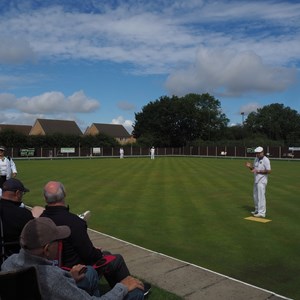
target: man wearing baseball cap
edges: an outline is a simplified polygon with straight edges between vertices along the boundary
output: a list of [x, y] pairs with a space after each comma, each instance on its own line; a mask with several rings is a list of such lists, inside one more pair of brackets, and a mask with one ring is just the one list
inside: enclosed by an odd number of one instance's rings
[[[81, 271], [87, 268], [83, 265], [75, 265], [70, 272], [65, 271], [58, 267], [53, 265], [53, 260], [57, 258], [58, 249], [59, 245], [59, 241], [70, 236], [71, 231], [68, 226], [57, 226], [51, 219], [44, 217], [39, 217], [28, 222], [22, 231], [20, 238], [20, 243], [22, 248], [19, 253], [11, 256], [2, 264], [2, 271], [11, 271], [33, 266], [36, 268], [41, 292], [43, 299], [54, 300], [58, 299], [71, 300], [99, 299], [112, 300], [122, 300], [126, 296], [128, 292], [139, 286], [137, 280], [130, 276], [119, 283], [110, 291], [101, 297], [98, 290], [98, 297], [95, 292], [91, 295], [79, 288], [75, 283], [85, 279], [85, 273]], [[98, 275], [94, 269], [96, 279], [94, 289], [98, 289]]]
[[254, 152], [256, 153], [256, 157], [253, 164], [247, 161], [246, 165], [254, 175], [253, 197], [255, 209], [252, 213], [255, 217], [265, 218], [266, 214], [266, 199], [265, 194], [268, 181], [268, 176], [271, 172], [271, 167], [270, 160], [264, 155], [264, 151], [263, 147], [259, 146], [259, 147], [255, 148]]
[[18, 253], [20, 249], [19, 240], [20, 235], [22, 230], [27, 222], [33, 219], [33, 215], [28, 209], [24, 208], [23, 199], [25, 193], [29, 192], [29, 189], [25, 187], [21, 181], [15, 178], [11, 178], [4, 182], [3, 187], [3, 192], [2, 197], [0, 200], [0, 217], [1, 221], [0, 225], [1, 229], [1, 263], [2, 263], [5, 258], [14, 253]]

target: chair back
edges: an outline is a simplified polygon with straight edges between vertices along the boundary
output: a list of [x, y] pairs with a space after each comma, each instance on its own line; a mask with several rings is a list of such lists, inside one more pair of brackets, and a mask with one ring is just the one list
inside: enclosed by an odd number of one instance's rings
[[2, 218], [2, 211], [1, 202], [0, 205], [0, 266], [1, 266], [5, 259], [11, 255], [15, 253], [18, 253], [20, 249], [20, 246], [19, 239], [11, 242], [5, 242], [4, 237], [4, 232]]
[[20, 270], [4, 272], [0, 272], [0, 300], [12, 300], [19, 299], [34, 300], [38, 300], [42, 299], [41, 295], [40, 288], [35, 267], [31, 267], [27, 268], [21, 269]]

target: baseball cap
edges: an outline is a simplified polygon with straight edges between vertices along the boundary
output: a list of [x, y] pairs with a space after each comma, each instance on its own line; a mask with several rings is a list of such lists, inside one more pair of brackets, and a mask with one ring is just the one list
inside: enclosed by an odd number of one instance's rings
[[20, 243], [23, 248], [28, 249], [36, 249], [41, 248], [50, 243], [54, 241], [59, 240], [66, 238], [70, 235], [71, 231], [69, 227], [64, 225], [62, 226], [57, 226], [50, 218], [44, 217], [40, 217], [29, 221], [24, 227], [21, 233], [20, 238]]
[[24, 192], [29, 192], [29, 189], [26, 188], [20, 180], [13, 178], [11, 178], [4, 182], [2, 189], [4, 191], [16, 191], [18, 190]]
[[264, 151], [263, 148], [264, 147], [258, 146], [260, 147], [255, 148], [254, 152], [256, 153], [260, 153]]
[[5, 147], [1, 145], [0, 147], [0, 151], [1, 150], [5, 151]]

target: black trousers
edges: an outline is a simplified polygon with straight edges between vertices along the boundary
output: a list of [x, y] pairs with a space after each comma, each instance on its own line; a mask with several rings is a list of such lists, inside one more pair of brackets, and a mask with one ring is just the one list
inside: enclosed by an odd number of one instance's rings
[[2, 190], [3, 185], [6, 180], [6, 175], [2, 176], [0, 176], [0, 187]]
[[[129, 275], [130, 275], [129, 271], [122, 255], [118, 254], [113, 254], [116, 258], [108, 264], [98, 270], [99, 273], [103, 274], [103, 275], [109, 284], [112, 289], [117, 283], [118, 283]], [[104, 254], [111, 254], [108, 252], [104, 251]]]

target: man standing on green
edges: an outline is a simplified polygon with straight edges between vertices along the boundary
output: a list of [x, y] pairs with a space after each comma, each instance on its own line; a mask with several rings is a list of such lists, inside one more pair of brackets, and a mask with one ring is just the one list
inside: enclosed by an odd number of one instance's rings
[[0, 146], [0, 199], [2, 194], [2, 189], [3, 183], [7, 180], [11, 178], [13, 178], [17, 175], [17, 171], [16, 166], [14, 162], [9, 156], [5, 156], [5, 150], [6, 150], [4, 146]]
[[256, 157], [253, 164], [249, 162], [246, 163], [246, 167], [248, 167], [254, 175], [253, 197], [255, 209], [252, 213], [255, 217], [260, 217], [264, 218], [266, 215], [266, 199], [265, 194], [268, 181], [268, 176], [271, 172], [271, 166], [270, 161], [264, 154], [264, 149], [260, 146], [255, 149]]

